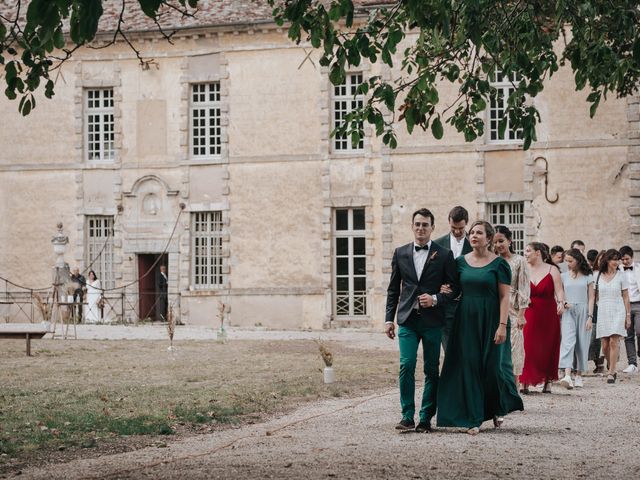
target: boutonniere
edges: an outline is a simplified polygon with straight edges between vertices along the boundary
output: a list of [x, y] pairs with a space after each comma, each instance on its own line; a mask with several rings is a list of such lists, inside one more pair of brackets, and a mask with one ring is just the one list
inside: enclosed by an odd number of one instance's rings
[[438, 252], [436, 251], [434, 251], [430, 257], [429, 256], [428, 263], [429, 263], [434, 259], [436, 258]]

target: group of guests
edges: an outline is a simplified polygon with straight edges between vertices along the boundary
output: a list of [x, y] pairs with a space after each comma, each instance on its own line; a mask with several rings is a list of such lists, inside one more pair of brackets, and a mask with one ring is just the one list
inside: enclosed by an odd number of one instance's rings
[[[551, 248], [540, 242], [529, 243], [522, 257], [514, 252], [512, 233], [506, 226], [493, 226], [485, 221], [477, 221], [468, 226], [468, 212], [461, 205], [452, 209], [448, 217], [450, 233], [433, 241], [434, 215], [426, 208], [415, 211], [411, 219], [414, 241], [395, 250], [387, 296], [385, 330], [388, 337], [395, 338], [397, 320], [400, 355], [399, 383], [402, 418], [395, 428], [401, 431], [430, 432], [432, 419], [437, 415], [437, 426], [465, 428], [469, 434], [477, 434], [482, 423], [491, 419], [495, 428], [500, 428], [507, 413], [524, 409], [520, 393], [529, 393], [530, 386], [542, 384], [544, 393], [551, 393], [551, 383], [557, 380], [559, 369], [564, 373], [561, 383], [568, 388], [583, 386], [582, 373], [586, 371], [590, 344], [600, 358], [599, 346], [592, 345], [601, 339], [603, 353], [608, 362], [608, 383], [615, 383], [618, 339], [631, 327], [627, 274], [617, 268], [623, 253], [634, 257], [630, 248], [602, 252], [590, 262], [583, 256], [584, 242], [577, 241], [553, 263]], [[418, 423], [415, 423], [415, 371], [420, 341], [423, 347], [425, 381]], [[445, 353], [441, 374], [439, 368], [441, 344]], [[633, 338], [637, 336], [640, 344], [639, 327]], [[637, 368], [636, 350], [633, 364]]]

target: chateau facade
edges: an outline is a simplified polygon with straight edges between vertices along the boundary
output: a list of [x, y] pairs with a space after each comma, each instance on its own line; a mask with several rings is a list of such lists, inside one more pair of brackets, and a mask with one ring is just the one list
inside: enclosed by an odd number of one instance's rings
[[[142, 68], [133, 50], [123, 40], [103, 49], [82, 48], [58, 71], [54, 99], [38, 98], [36, 109], [24, 119], [17, 111], [17, 103], [0, 96], [0, 216], [4, 220], [0, 235], [0, 275], [22, 285], [43, 286], [49, 282], [53, 256], [50, 241], [60, 220], [70, 240], [65, 260], [72, 266], [94, 268], [109, 296], [123, 299], [107, 320], [135, 321], [139, 317], [158, 316], [144, 300], [145, 293], [154, 291], [158, 265], [168, 266], [169, 301], [183, 323], [218, 326], [219, 301], [225, 305], [231, 325], [282, 328], [374, 327], [382, 325], [390, 263], [394, 248], [412, 240], [411, 214], [420, 207], [429, 207], [436, 216], [434, 236], [447, 233], [447, 212], [456, 204], [468, 208], [470, 216], [508, 225], [515, 232], [518, 249], [534, 239], [566, 247], [579, 237], [592, 249], [640, 245], [640, 98], [611, 99], [601, 104], [594, 119], [590, 119], [586, 92], [577, 92], [569, 69], [559, 71], [534, 101], [542, 116], [537, 140], [526, 153], [512, 130], [501, 139], [490, 118], [502, 105], [487, 108], [486, 136], [470, 144], [446, 124], [442, 141], [416, 130], [410, 137], [400, 125], [398, 149], [388, 150], [370, 129], [359, 146], [330, 135], [334, 121], [363, 100], [353, 96], [356, 86], [370, 75], [395, 76], [386, 66], [368, 65], [350, 71], [344, 86], [333, 87], [310, 45], [294, 45], [270, 19], [270, 8], [225, 1], [231, 10], [204, 10], [173, 36], [171, 45], [139, 14], [127, 24], [133, 44], [149, 62]], [[440, 96], [442, 105], [456, 97], [445, 87]], [[103, 46], [112, 36], [105, 33], [93, 46]], [[508, 81], [495, 87], [509, 89]]]

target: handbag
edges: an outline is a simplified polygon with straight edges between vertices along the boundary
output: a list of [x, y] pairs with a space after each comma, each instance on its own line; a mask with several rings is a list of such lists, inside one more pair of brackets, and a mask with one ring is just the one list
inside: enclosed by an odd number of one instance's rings
[[592, 323], [595, 324], [597, 323], [598, 301], [598, 285], [601, 272], [598, 272], [598, 273], [595, 284], [595, 296], [593, 309], [592, 318]]

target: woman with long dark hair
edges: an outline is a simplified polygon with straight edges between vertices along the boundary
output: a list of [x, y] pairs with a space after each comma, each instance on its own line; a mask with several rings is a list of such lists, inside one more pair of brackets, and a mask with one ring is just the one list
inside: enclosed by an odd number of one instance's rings
[[[525, 311], [529, 304], [530, 298], [530, 278], [526, 260], [522, 256], [515, 253], [512, 244], [512, 233], [508, 227], [499, 224], [495, 229], [495, 234], [493, 240], [494, 251], [509, 263], [511, 270], [511, 281], [509, 301], [509, 320], [507, 328], [509, 335], [511, 355], [511, 366], [517, 387], [519, 388], [519, 378], [522, 373], [524, 361], [524, 344], [522, 332], [525, 324]], [[508, 362], [504, 361], [505, 368], [509, 368]], [[509, 360], [509, 356], [505, 356], [504, 360]]]
[[526, 247], [525, 256], [530, 268], [530, 275], [531, 301], [525, 313], [526, 324], [523, 329], [525, 357], [523, 371], [520, 380], [523, 386], [522, 393], [529, 393], [528, 386], [544, 383], [543, 393], [551, 393], [551, 383], [558, 379], [558, 368], [560, 344], [560, 321], [559, 317], [564, 311], [565, 297], [559, 270], [552, 262], [548, 250], [542, 243], [532, 242]]
[[598, 313], [597, 329], [596, 336], [601, 339], [603, 352], [608, 364], [608, 370], [607, 383], [614, 384], [617, 377], [616, 368], [618, 357], [620, 338], [624, 338], [631, 323], [627, 280], [623, 272], [618, 269], [621, 257], [618, 251], [610, 248], [601, 258], [599, 264], [599, 274], [596, 282]]
[[99, 279], [98, 279], [94, 270], [90, 270], [87, 276], [86, 286], [87, 290], [87, 310], [85, 314], [85, 323], [97, 323], [101, 321], [99, 302], [102, 292], [101, 283]]
[[[583, 381], [582, 374], [587, 371], [588, 354], [593, 323], [594, 291], [592, 271], [586, 259], [578, 249], [573, 248], [565, 252], [565, 260], [568, 270], [561, 275], [565, 296], [565, 310], [561, 319], [561, 339], [559, 368], [565, 372], [564, 377], [560, 380], [560, 384], [568, 389], [583, 387]], [[576, 361], [576, 375], [574, 380], [570, 377], [574, 359], [574, 352]]]

